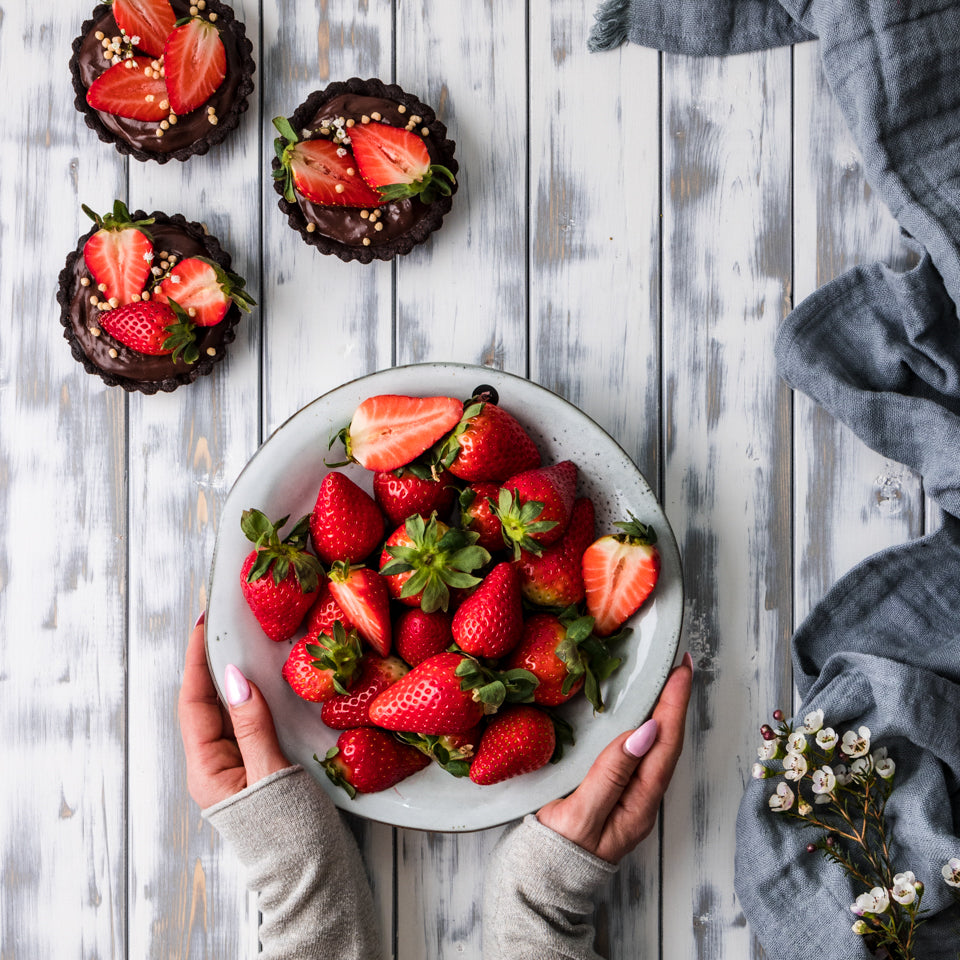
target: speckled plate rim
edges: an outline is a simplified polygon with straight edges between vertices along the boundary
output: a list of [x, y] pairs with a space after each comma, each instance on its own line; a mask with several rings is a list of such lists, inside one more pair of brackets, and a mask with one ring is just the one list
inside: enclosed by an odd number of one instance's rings
[[[454, 363], [426, 363], [390, 368], [344, 383], [314, 400], [288, 419], [262, 444], [238, 476], [222, 508], [210, 572], [206, 624], [208, 661], [221, 699], [223, 668], [232, 661], [258, 685], [271, 707], [284, 753], [311, 773], [342, 809], [369, 819], [396, 826], [441, 832], [463, 832], [488, 828], [515, 820], [575, 788], [601, 749], [618, 734], [636, 726], [649, 716], [676, 657], [683, 617], [683, 584], [680, 557], [674, 534], [650, 486], [627, 454], [599, 425], [571, 403], [532, 381], [487, 367]], [[521, 421], [536, 441], [546, 463], [570, 457], [581, 467], [578, 495], [591, 495], [596, 507], [598, 534], [613, 531], [612, 523], [630, 512], [656, 528], [663, 569], [654, 595], [628, 622], [635, 632], [619, 650], [625, 661], [605, 685], [606, 711], [596, 716], [582, 697], [558, 711], [573, 723], [578, 740], [559, 763], [494, 786], [480, 787], [465, 779], [457, 780], [434, 765], [382, 793], [350, 798], [328, 780], [313, 755], [322, 756], [338, 735], [320, 722], [318, 706], [296, 698], [279, 673], [292, 641], [276, 645], [264, 635], [241, 597], [238, 572], [249, 547], [238, 526], [242, 510], [255, 505], [277, 518], [289, 512], [292, 521], [311, 510], [326, 468], [323, 464], [330, 438], [345, 424], [364, 397], [382, 393], [468, 397], [479, 384], [492, 384], [500, 394], [500, 403]], [[373, 475], [354, 464], [342, 469], [369, 491]], [[592, 464], [605, 464], [602, 476]]]

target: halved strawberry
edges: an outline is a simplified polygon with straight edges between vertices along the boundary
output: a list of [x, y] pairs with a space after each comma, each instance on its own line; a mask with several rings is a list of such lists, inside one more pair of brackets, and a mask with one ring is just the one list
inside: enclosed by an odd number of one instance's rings
[[446, 397], [414, 397], [395, 395], [379, 395], [366, 399], [357, 409], [349, 426], [340, 431], [337, 435], [345, 444], [347, 457], [374, 471], [393, 470], [410, 463], [442, 437], [459, 422], [462, 412], [462, 404], [458, 399]]
[[427, 146], [422, 138], [413, 132], [381, 123], [373, 122], [350, 128], [350, 142], [356, 162], [365, 181], [377, 190], [384, 201], [391, 201], [418, 195], [425, 204], [444, 196], [450, 196], [455, 177], [447, 167], [432, 163]]
[[360, 566], [351, 566], [348, 562], [338, 561], [332, 565], [329, 575], [330, 591], [362, 637], [383, 657], [389, 656], [391, 642], [391, 627], [388, 592], [384, 579], [374, 570]]
[[193, 17], [173, 30], [167, 37], [163, 48], [164, 70], [170, 106], [177, 115], [189, 113], [202, 105], [220, 86], [226, 75], [226, 52], [217, 27], [208, 21], [198, 17]]
[[171, 355], [173, 360], [181, 359], [189, 365], [199, 358], [199, 350], [196, 343], [194, 324], [176, 304], [155, 303], [151, 300], [130, 304], [102, 312], [98, 317], [99, 325], [113, 338], [139, 353], [150, 355]]
[[153, 71], [151, 77], [144, 76], [144, 70], [151, 67], [150, 57], [132, 57], [112, 66], [93, 81], [88, 89], [86, 98], [89, 105], [97, 110], [130, 119], [157, 122], [168, 118], [171, 103], [164, 79]]
[[660, 572], [660, 555], [655, 545], [657, 537], [654, 529], [630, 514], [630, 521], [615, 523], [624, 533], [601, 537], [587, 548], [583, 556], [582, 564], [588, 612], [595, 618], [595, 633], [599, 636], [608, 636], [640, 607], [655, 587]]
[[290, 203], [296, 202], [295, 191], [307, 200], [317, 205], [370, 208], [379, 206], [383, 201], [377, 193], [367, 185], [357, 171], [355, 161], [345, 147], [324, 138], [300, 140], [286, 117], [278, 116], [272, 121], [282, 136], [274, 141], [280, 165], [273, 173], [274, 179], [284, 180], [284, 197]]
[[137, 48], [155, 57], [160, 57], [164, 52], [165, 41], [176, 25], [176, 15], [168, 0], [113, 0], [112, 13], [118, 25]]
[[232, 303], [236, 304], [247, 313], [255, 302], [244, 290], [245, 280], [205, 257], [190, 257], [174, 265], [154, 291], [153, 298], [163, 302], [173, 297], [198, 326], [213, 326], [221, 321]]
[[104, 285], [106, 289], [101, 291], [103, 300], [117, 299], [120, 305], [125, 305], [141, 294], [150, 275], [154, 252], [151, 236], [145, 228], [154, 223], [154, 218], [133, 221], [126, 206], [119, 198], [114, 204], [113, 212], [101, 217], [84, 204], [81, 209], [100, 227], [86, 242], [83, 249], [84, 260], [97, 285]]

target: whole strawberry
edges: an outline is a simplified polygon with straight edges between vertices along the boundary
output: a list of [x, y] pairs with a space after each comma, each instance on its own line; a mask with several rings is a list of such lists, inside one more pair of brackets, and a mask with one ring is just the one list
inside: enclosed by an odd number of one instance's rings
[[521, 592], [526, 600], [537, 605], [564, 609], [583, 600], [585, 593], [582, 569], [582, 556], [595, 537], [595, 513], [592, 501], [584, 497], [575, 501], [567, 529], [557, 542], [543, 549], [539, 556], [526, 550], [521, 550], [520, 557], [515, 563], [519, 576]]
[[349, 690], [325, 700], [321, 709], [321, 718], [328, 727], [343, 730], [372, 725], [369, 715], [369, 706], [377, 696], [407, 673], [409, 667], [394, 656], [384, 658], [372, 652], [365, 655], [361, 662], [361, 672]]
[[607, 636], [617, 630], [644, 602], [652, 592], [658, 580], [660, 569], [660, 555], [655, 545], [657, 537], [654, 529], [630, 514], [629, 521], [616, 523], [622, 533], [602, 537], [589, 546], [583, 555], [582, 566], [588, 612], [595, 618], [595, 631], [598, 636]]
[[620, 665], [621, 660], [612, 656], [606, 643], [593, 635], [593, 617], [579, 615], [575, 606], [558, 615], [547, 613], [536, 614], [525, 619], [521, 640], [502, 665], [505, 670], [527, 670], [539, 680], [532, 699], [541, 706], [557, 706], [568, 701], [582, 689], [596, 712], [604, 710], [601, 685]]
[[480, 582], [471, 572], [489, 561], [490, 555], [475, 543], [478, 535], [449, 527], [434, 516], [427, 521], [417, 514], [411, 517], [388, 537], [380, 559], [380, 574], [386, 579], [390, 596], [409, 606], [419, 606], [427, 612], [449, 608], [451, 588], [468, 588]]
[[429, 758], [415, 748], [402, 743], [384, 731], [373, 727], [363, 727], [345, 731], [339, 736], [336, 746], [330, 749], [321, 763], [332, 782], [341, 787], [352, 797], [359, 793], [371, 793], [385, 790], [430, 764]]
[[481, 785], [489, 785], [539, 769], [550, 761], [556, 746], [556, 736], [553, 722], [549, 715], [537, 708], [525, 705], [506, 706], [488, 723], [470, 767], [470, 780]]
[[536, 445], [513, 415], [496, 404], [473, 399], [466, 404], [463, 416], [453, 433], [444, 443], [440, 456], [441, 461], [454, 476], [472, 483], [482, 481], [501, 482], [514, 475], [541, 466], [541, 457]]
[[386, 729], [433, 735], [462, 733], [477, 725], [484, 716], [484, 705], [469, 689], [461, 689], [461, 679], [456, 671], [467, 658], [456, 652], [444, 652], [431, 657], [414, 667], [402, 678], [378, 696], [371, 705], [369, 713], [372, 722]]
[[412, 608], [404, 611], [396, 620], [393, 627], [394, 647], [397, 654], [410, 666], [414, 666], [426, 659], [448, 649], [453, 643], [450, 615], [442, 610], [427, 612], [419, 608]]
[[419, 471], [406, 466], [394, 470], [375, 473], [373, 483], [374, 497], [389, 521], [395, 527], [403, 524], [408, 517], [418, 514], [426, 519], [434, 512], [441, 519], [449, 516], [457, 495], [452, 476], [446, 471], [440, 471], [436, 478], [429, 475], [421, 476]]
[[293, 645], [281, 672], [297, 696], [312, 702], [322, 702], [339, 695], [346, 695], [348, 689], [358, 672], [362, 655], [359, 638], [355, 631], [346, 632], [338, 621], [329, 635], [323, 634], [313, 640], [302, 638]]
[[500, 520], [495, 511], [495, 507], [500, 493], [500, 484], [493, 482], [475, 482], [466, 487], [460, 495], [460, 524], [462, 529], [478, 534], [477, 544], [493, 554], [504, 550], [505, 544]]
[[513, 476], [504, 482], [498, 501], [496, 512], [501, 521], [505, 540], [513, 546], [515, 558], [519, 557], [521, 548], [535, 554], [561, 538], [569, 522], [575, 498], [577, 467], [572, 461], [567, 460], [550, 466], [529, 470]]
[[255, 544], [255, 549], [246, 557], [241, 570], [241, 589], [245, 600], [266, 634], [276, 642], [286, 640], [296, 632], [316, 597], [323, 571], [319, 561], [305, 550], [308, 528], [308, 517], [301, 518], [283, 541], [278, 533], [290, 518], [285, 516], [274, 524], [259, 510], [249, 509], [242, 512], [241, 528], [246, 537]]
[[477, 657], [498, 658], [507, 654], [519, 642], [523, 626], [523, 613], [519, 581], [516, 570], [511, 563], [497, 564], [487, 575], [475, 592], [460, 605], [453, 618], [452, 629], [454, 639], [463, 651]]
[[385, 581], [375, 570], [341, 561], [336, 561], [329, 572], [329, 583], [332, 594], [363, 639], [367, 641], [376, 652], [385, 657], [389, 655], [391, 644], [391, 625], [388, 594]]
[[324, 563], [331, 564], [336, 561], [361, 562], [378, 546], [384, 536], [384, 520], [380, 509], [369, 495], [343, 473], [332, 471], [323, 478], [310, 520], [311, 540], [318, 555]]
[[199, 357], [194, 324], [175, 302], [164, 303], [142, 300], [99, 313], [99, 325], [113, 338], [138, 353], [149, 355], [170, 355], [173, 360], [181, 359], [188, 364], [194, 363]]

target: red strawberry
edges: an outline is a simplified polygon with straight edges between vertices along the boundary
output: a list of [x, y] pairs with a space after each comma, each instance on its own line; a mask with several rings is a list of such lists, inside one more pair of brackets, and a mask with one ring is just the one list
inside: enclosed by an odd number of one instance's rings
[[585, 594], [582, 571], [582, 555], [595, 537], [595, 514], [592, 502], [589, 498], [580, 498], [575, 501], [568, 526], [561, 539], [552, 545], [543, 549], [540, 556], [521, 549], [520, 559], [515, 562], [519, 575], [521, 591], [525, 599], [532, 603], [544, 606], [564, 608], [581, 602]]
[[500, 563], [492, 569], [474, 593], [460, 605], [453, 619], [452, 630], [455, 641], [464, 652], [479, 657], [498, 658], [508, 653], [519, 641], [523, 626], [523, 614], [519, 581], [516, 570], [511, 563]]
[[428, 613], [419, 608], [413, 608], [403, 612], [394, 624], [393, 634], [395, 652], [412, 667], [426, 659], [446, 650], [452, 645], [451, 618], [446, 612], [439, 610]]
[[154, 223], [153, 218], [133, 221], [124, 203], [116, 199], [112, 213], [101, 217], [84, 204], [81, 209], [100, 227], [84, 244], [83, 253], [86, 266], [91, 272], [97, 286], [103, 285], [105, 289], [100, 291], [101, 299], [108, 301], [115, 297], [121, 306], [131, 302], [134, 296], [139, 298], [150, 276], [154, 250], [150, 234], [145, 228]]
[[170, 104], [167, 85], [158, 72], [151, 69], [151, 76], [145, 76], [144, 71], [151, 68], [151, 57], [133, 57], [114, 64], [92, 82], [86, 96], [88, 104], [96, 110], [126, 118], [154, 122], [167, 119], [170, 112]]
[[360, 566], [351, 566], [348, 562], [336, 561], [329, 574], [330, 589], [334, 597], [360, 634], [380, 655], [385, 657], [389, 655], [391, 643], [391, 625], [387, 587], [382, 577], [374, 570]]
[[543, 706], [556, 706], [569, 700], [582, 688], [596, 711], [602, 711], [604, 706], [600, 686], [620, 665], [621, 660], [610, 655], [607, 645], [593, 635], [593, 617], [577, 615], [574, 607], [559, 616], [546, 613], [533, 615], [526, 620], [520, 642], [502, 665], [504, 670], [526, 669], [539, 680], [533, 696], [534, 702]]
[[582, 565], [588, 611], [595, 619], [595, 632], [601, 637], [612, 633], [640, 607], [653, 590], [659, 577], [660, 557], [656, 546], [656, 535], [653, 528], [640, 522], [630, 513], [630, 521], [615, 523], [625, 532], [602, 537], [588, 547], [583, 556]]
[[395, 735], [403, 742], [415, 747], [427, 756], [436, 761], [441, 768], [457, 777], [468, 776], [470, 763], [482, 735], [483, 725], [479, 724], [464, 733], [440, 735], [427, 735], [404, 732], [399, 732]]
[[173, 30], [166, 38], [163, 51], [165, 80], [171, 109], [178, 115], [189, 113], [202, 105], [220, 86], [226, 75], [226, 52], [217, 27], [207, 20], [197, 17], [193, 17]]
[[374, 471], [389, 471], [409, 464], [453, 428], [459, 420], [462, 407], [460, 401], [446, 397], [412, 397], [392, 395], [380, 395], [366, 399], [357, 409], [349, 426], [337, 434], [345, 443], [347, 457]]
[[279, 532], [289, 518], [285, 517], [273, 524], [260, 510], [248, 509], [242, 513], [241, 528], [248, 539], [254, 542], [256, 548], [246, 557], [241, 570], [241, 590], [246, 601], [266, 634], [274, 641], [286, 640], [294, 634], [315, 599], [323, 571], [317, 559], [305, 551], [308, 529], [308, 516], [300, 519], [285, 539], [280, 539]]
[[377, 190], [383, 200], [390, 201], [417, 196], [425, 203], [430, 203], [442, 196], [450, 196], [455, 179], [453, 173], [443, 165], [432, 164], [428, 149], [423, 139], [411, 131], [376, 122], [351, 127], [349, 132], [352, 151], [361, 174], [366, 182]]
[[255, 302], [243, 289], [245, 282], [241, 277], [226, 270], [215, 262], [202, 257], [192, 257], [183, 260], [171, 267], [167, 274], [154, 291], [152, 298], [164, 303], [169, 299], [175, 300], [198, 326], [214, 326], [223, 319], [232, 303], [236, 303], [246, 313]]
[[361, 673], [349, 691], [326, 700], [321, 710], [321, 718], [328, 727], [342, 730], [371, 725], [368, 708], [377, 695], [405, 675], [408, 670], [408, 666], [394, 656], [383, 658], [374, 653], [368, 653], [362, 660]]
[[371, 793], [385, 790], [428, 765], [430, 760], [416, 749], [400, 742], [384, 731], [371, 727], [364, 727], [345, 731], [340, 735], [335, 746], [328, 751], [322, 765], [331, 781], [346, 790], [352, 798], [358, 793]]
[[484, 705], [479, 698], [475, 699], [471, 689], [461, 689], [462, 681], [456, 671], [467, 658], [457, 652], [444, 652], [431, 657], [412, 668], [410, 672], [378, 696], [370, 707], [370, 718], [373, 723], [386, 729], [433, 735], [464, 732], [478, 724], [484, 715]]
[[181, 359], [188, 364], [195, 362], [199, 356], [194, 325], [184, 313], [168, 304], [143, 301], [101, 312], [98, 316], [99, 325], [113, 338], [138, 353], [150, 355], [171, 355], [173, 360]]
[[505, 481], [499, 497], [496, 511], [501, 521], [505, 539], [513, 543], [515, 559], [519, 557], [521, 548], [537, 554], [545, 547], [559, 540], [565, 530], [570, 518], [575, 498], [577, 467], [572, 461], [566, 460], [556, 464], [519, 473]]
[[389, 536], [381, 557], [381, 574], [385, 579], [391, 596], [410, 606], [419, 606], [427, 612], [449, 608], [450, 588], [465, 588], [473, 586], [480, 580], [470, 573], [490, 561], [489, 553], [474, 544], [478, 535], [449, 527], [432, 516], [426, 524], [420, 514], [415, 514]]
[[550, 761], [556, 746], [556, 736], [550, 716], [538, 708], [524, 705], [505, 707], [487, 726], [470, 768], [470, 780], [481, 785], [492, 784], [539, 769]]
[[450, 474], [443, 470], [435, 477], [422, 477], [407, 467], [403, 467], [396, 470], [375, 472], [373, 483], [374, 497], [393, 527], [399, 525], [415, 513], [426, 518], [435, 512], [443, 519], [448, 516], [455, 502], [457, 491]]
[[441, 461], [454, 476], [472, 483], [483, 481], [500, 483], [513, 475], [541, 466], [541, 457], [533, 441], [512, 414], [493, 403], [473, 400], [466, 404], [462, 419], [453, 434], [445, 442], [440, 454]]
[[356, 169], [356, 162], [345, 148], [324, 138], [300, 140], [286, 117], [275, 117], [273, 123], [282, 136], [274, 140], [279, 166], [274, 170], [273, 178], [284, 181], [284, 198], [291, 203], [296, 203], [296, 192], [316, 205], [369, 208], [378, 207], [382, 202], [380, 196], [366, 184]]
[[370, 496], [345, 475], [336, 471], [332, 471], [323, 478], [310, 521], [311, 539], [316, 552], [323, 562], [329, 564], [339, 560], [362, 561], [378, 546], [384, 535], [384, 520], [379, 508]]
[[313, 702], [324, 702], [338, 695], [346, 695], [348, 687], [359, 671], [362, 654], [359, 638], [355, 631], [346, 632], [341, 624], [337, 622], [330, 635], [322, 634], [313, 641], [305, 636], [294, 644], [282, 669], [282, 674], [296, 694], [303, 699]]
[[460, 522], [462, 528], [478, 534], [477, 544], [492, 553], [503, 550], [505, 546], [500, 519], [496, 514], [493, 506], [497, 501], [501, 487], [496, 482], [476, 482], [465, 488], [460, 497]]
[[329, 582], [325, 580], [321, 583], [316, 599], [307, 616], [306, 623], [306, 638], [317, 637], [320, 633], [331, 634], [335, 621], [339, 620], [347, 631], [354, 629], [354, 625], [350, 620], [337, 602], [330, 589]]
[[167, 0], [113, 0], [112, 13], [118, 25], [135, 46], [154, 57], [160, 57], [164, 52], [164, 45], [167, 37], [174, 29], [177, 17]]

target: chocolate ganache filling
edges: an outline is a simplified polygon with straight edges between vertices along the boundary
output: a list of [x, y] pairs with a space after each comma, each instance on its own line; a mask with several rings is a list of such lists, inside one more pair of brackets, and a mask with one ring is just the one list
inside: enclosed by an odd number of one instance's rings
[[[78, 349], [96, 367], [96, 371], [114, 378], [120, 385], [125, 380], [141, 383], [155, 381], [189, 382], [197, 372], [208, 373], [214, 362], [223, 356], [226, 343], [235, 339], [234, 328], [239, 319], [239, 310], [233, 303], [221, 323], [209, 327], [197, 326], [195, 330], [200, 357], [193, 365], [178, 359], [174, 362], [169, 355], [147, 355], [136, 352], [113, 338], [101, 326], [101, 311], [90, 301], [97, 298], [97, 289], [83, 257], [83, 245], [96, 230], [95, 226], [79, 243], [75, 252], [71, 253], [61, 274], [59, 299], [65, 310], [61, 318], [76, 355]], [[182, 216], [169, 217], [155, 212], [156, 223], [146, 228], [152, 238], [158, 263], [164, 253], [175, 255], [178, 262], [189, 257], [203, 256], [229, 268], [230, 260], [215, 238], [204, 234], [201, 225], [186, 221]], [[133, 216], [139, 220], [147, 215], [139, 211]], [[85, 277], [91, 283], [85, 286], [80, 282]]]
[[[93, 109], [85, 101], [86, 91], [93, 81], [117, 62], [106, 59], [102, 41], [96, 37], [98, 31], [108, 38], [120, 36], [120, 31], [109, 5], [99, 4], [93, 12], [93, 19], [84, 24], [85, 32], [74, 41], [74, 56], [71, 66], [83, 89], [78, 91], [78, 108], [81, 91], [85, 110], [96, 117], [108, 133], [130, 144], [136, 152], [163, 156], [178, 153], [216, 134], [215, 139], [220, 140], [230, 127], [236, 126], [236, 120], [220, 131], [210, 120], [209, 106], [219, 125], [235, 111], [240, 100], [244, 109], [252, 83], [249, 78], [253, 68], [249, 54], [241, 47], [249, 47], [242, 25], [233, 18], [231, 9], [213, 0], [208, 0], [205, 13], [219, 12], [217, 23], [226, 54], [226, 75], [221, 84], [202, 106], [181, 116], [158, 136], [158, 122], [136, 120]], [[189, 15], [190, 3], [186, 0], [169, 0], [178, 19]]]

